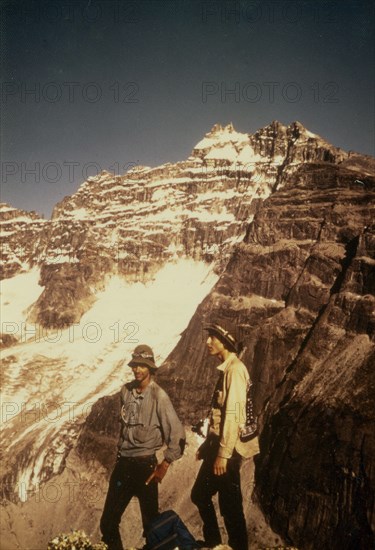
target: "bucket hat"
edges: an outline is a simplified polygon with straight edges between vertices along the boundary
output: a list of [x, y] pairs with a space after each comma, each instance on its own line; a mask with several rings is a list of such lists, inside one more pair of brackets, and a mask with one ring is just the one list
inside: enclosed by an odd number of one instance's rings
[[209, 335], [213, 335], [217, 337], [229, 351], [233, 352], [238, 353], [239, 349], [239, 344], [229, 330], [220, 323], [215, 322], [204, 325], [204, 330], [208, 331]]
[[143, 365], [148, 367], [153, 370], [157, 370], [157, 367], [155, 363], [154, 356], [152, 348], [144, 344], [142, 344], [137, 346], [134, 350], [132, 354], [132, 358], [128, 365], [132, 367], [139, 365]]

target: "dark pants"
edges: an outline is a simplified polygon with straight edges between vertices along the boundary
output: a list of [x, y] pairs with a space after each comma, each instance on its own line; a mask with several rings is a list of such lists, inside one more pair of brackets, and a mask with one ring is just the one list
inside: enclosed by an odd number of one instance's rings
[[123, 550], [119, 529], [121, 518], [132, 497], [136, 496], [139, 500], [142, 518], [143, 527], [145, 531], [148, 524], [158, 513], [158, 488], [157, 483], [153, 481], [146, 487], [145, 482], [154, 470], [157, 461], [155, 455], [145, 459], [127, 458], [123, 457], [119, 458], [115, 466], [110, 478], [108, 491], [100, 523], [100, 527], [102, 534], [102, 541], [106, 543], [110, 550]]
[[221, 543], [221, 538], [212, 498], [218, 492], [220, 513], [223, 517], [228, 535], [228, 544], [235, 550], [248, 550], [247, 528], [243, 512], [240, 478], [241, 457], [237, 454], [228, 460], [227, 472], [219, 477], [213, 474], [213, 465], [217, 455], [217, 449], [215, 445], [204, 459], [191, 493], [192, 502], [197, 506], [203, 522], [203, 533], [206, 544], [212, 547]]

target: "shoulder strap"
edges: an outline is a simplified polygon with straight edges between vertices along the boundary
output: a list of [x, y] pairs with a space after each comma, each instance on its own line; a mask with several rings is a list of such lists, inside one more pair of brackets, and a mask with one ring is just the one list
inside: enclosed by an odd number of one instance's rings
[[212, 397], [210, 406], [210, 410], [213, 408], [217, 408], [218, 404], [217, 402], [218, 398], [218, 393], [223, 390], [224, 373], [220, 370], [220, 375], [216, 383]]

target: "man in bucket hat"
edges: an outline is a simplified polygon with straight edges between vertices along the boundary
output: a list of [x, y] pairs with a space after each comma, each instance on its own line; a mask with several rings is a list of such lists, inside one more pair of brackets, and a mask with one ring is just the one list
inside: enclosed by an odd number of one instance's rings
[[212, 548], [222, 542], [212, 498], [218, 492], [220, 513], [223, 517], [228, 535], [228, 544], [235, 550], [247, 550], [248, 546], [247, 529], [243, 511], [240, 481], [240, 469], [243, 458], [249, 458], [259, 453], [258, 437], [245, 442], [240, 439], [240, 428], [244, 426], [246, 419], [246, 401], [249, 376], [247, 369], [237, 355], [241, 351], [241, 347], [234, 337], [233, 332], [221, 323], [216, 322], [204, 327], [208, 331], [207, 346], [209, 354], [218, 358], [222, 362], [218, 367], [220, 374], [211, 404], [209, 432], [205, 441], [198, 450], [197, 459], [204, 459], [191, 493], [192, 502], [197, 506], [203, 522], [203, 532], [206, 546]]
[[[121, 416], [122, 424], [117, 462], [111, 475], [108, 491], [100, 524], [102, 539], [108, 546], [109, 550], [123, 550], [119, 529], [121, 517], [132, 497], [136, 496], [139, 501], [144, 533], [149, 523], [158, 515], [158, 485], [164, 477], [171, 462], [181, 457], [185, 444], [185, 431], [167, 394], [151, 377], [157, 370], [152, 349], [146, 345], [139, 345], [134, 350], [131, 361], [127, 364], [133, 369], [134, 380], [121, 388]], [[158, 464], [154, 453], [166, 444], [163, 461]]]

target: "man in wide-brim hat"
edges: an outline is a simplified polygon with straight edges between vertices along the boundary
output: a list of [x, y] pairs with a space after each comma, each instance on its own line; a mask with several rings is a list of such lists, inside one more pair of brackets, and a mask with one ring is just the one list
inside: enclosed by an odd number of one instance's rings
[[241, 440], [240, 434], [246, 420], [246, 403], [249, 374], [245, 366], [237, 355], [242, 347], [236, 339], [231, 328], [220, 321], [204, 326], [209, 335], [206, 342], [209, 354], [218, 358], [221, 363], [217, 368], [220, 374], [211, 404], [209, 432], [205, 441], [198, 450], [197, 459], [204, 459], [191, 493], [192, 502], [197, 506], [203, 522], [203, 531], [206, 547], [212, 548], [222, 542], [214, 506], [212, 500], [213, 495], [218, 492], [220, 512], [223, 517], [228, 535], [228, 544], [235, 550], [246, 550], [248, 546], [247, 528], [244, 516], [240, 483], [240, 469], [242, 460], [253, 456], [260, 452], [257, 436], [246, 442]]
[[[100, 524], [102, 539], [108, 546], [109, 550], [123, 550], [119, 529], [121, 517], [132, 497], [136, 496], [139, 500], [144, 533], [148, 525], [158, 514], [158, 485], [164, 477], [171, 462], [178, 459], [182, 456], [185, 443], [185, 431], [167, 394], [152, 378], [157, 369], [151, 347], [143, 344], [136, 347], [128, 364], [133, 370], [134, 380], [121, 388], [121, 414], [122, 426], [118, 449], [118, 458], [110, 478], [108, 491]], [[163, 461], [158, 464], [155, 452], [166, 444]]]

